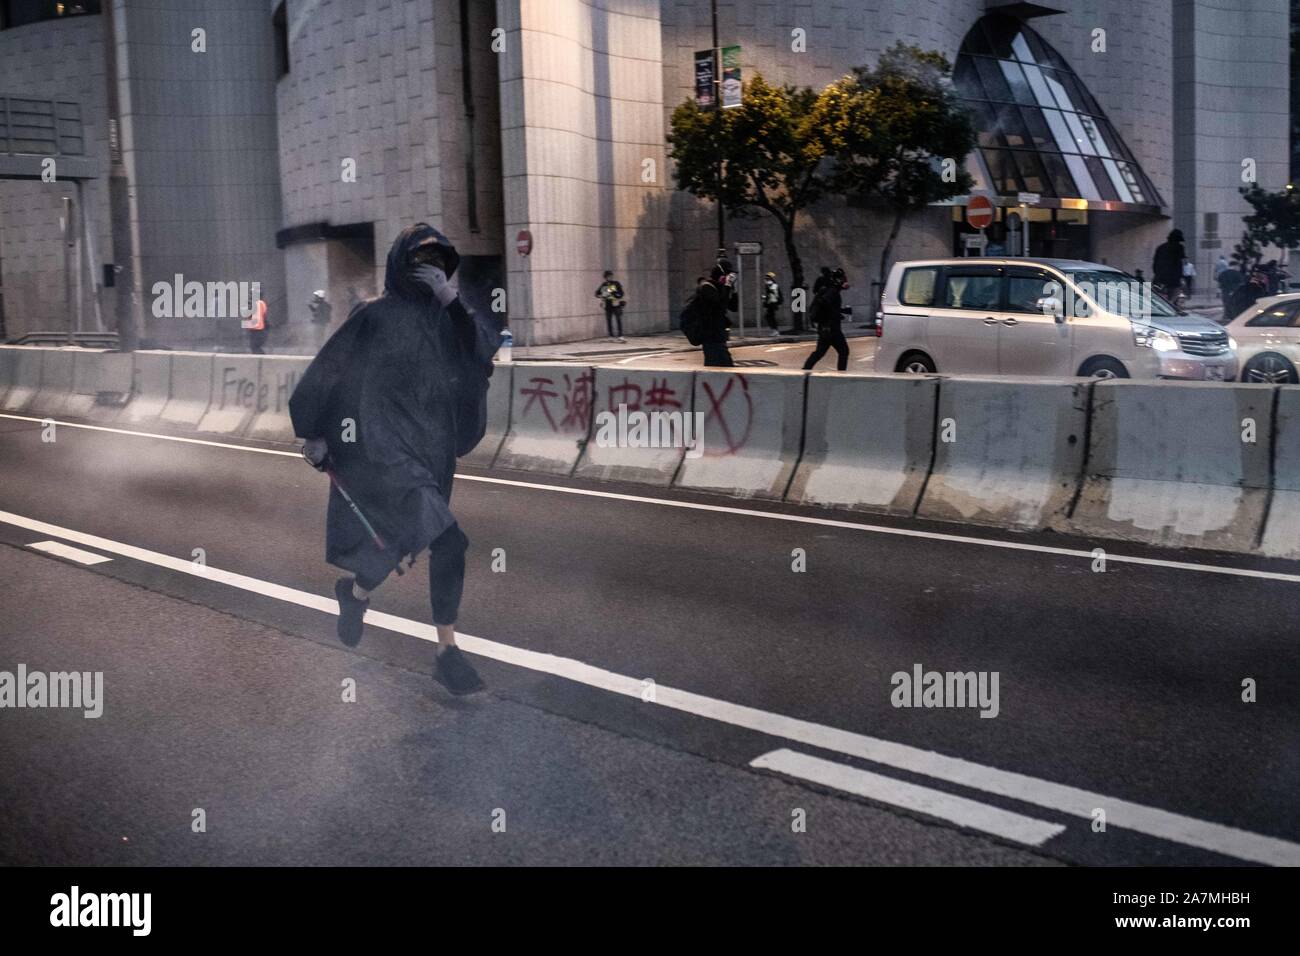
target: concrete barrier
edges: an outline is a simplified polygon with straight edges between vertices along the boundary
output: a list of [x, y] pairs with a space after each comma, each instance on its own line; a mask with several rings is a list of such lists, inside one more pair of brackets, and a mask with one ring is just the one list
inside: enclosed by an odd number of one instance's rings
[[214, 355], [209, 353], [173, 352], [170, 356], [168, 400], [159, 418], [164, 425], [195, 428], [205, 416], [211, 402]]
[[138, 425], [155, 423], [160, 419], [169, 400], [171, 384], [171, 353], [156, 351], [136, 351], [132, 357], [132, 392], [130, 400], [120, 411], [115, 420], [118, 424]]
[[674, 485], [686, 488], [722, 491], [739, 497], [783, 498], [797, 464], [801, 445], [806, 374], [800, 371], [766, 370], [758, 372], [696, 372], [694, 390], [694, 409], [703, 413], [704, 444], [702, 457], [684, 459]]
[[602, 367], [596, 370], [591, 437], [573, 474], [594, 479], [634, 481], [666, 486], [671, 483], [687, 452], [686, 441], [695, 435], [695, 419], [692, 414], [693, 392], [693, 372], [665, 371]]
[[258, 383], [254, 398], [255, 413], [245, 432], [246, 437], [279, 442], [297, 442], [288, 411], [288, 403], [294, 389], [312, 360], [299, 356], [286, 356], [266, 355], [261, 357], [258, 369]]
[[1300, 386], [1285, 386], [1278, 389], [1274, 433], [1275, 438], [1272, 495], [1260, 547], [1265, 555], [1300, 560]]
[[1081, 482], [1086, 439], [1090, 381], [1015, 377], [992, 378], [945, 378], [940, 381], [933, 467], [916, 514], [923, 517], [1027, 530], [1045, 528], [1067, 516]]
[[130, 398], [132, 390], [132, 356], [128, 353], [100, 351], [75, 352], [71, 393], [61, 414], [99, 422], [112, 421], [121, 411]]
[[0, 408], [5, 408], [4, 402], [14, 383], [17, 373], [18, 355], [16, 347], [0, 345]]
[[41, 348], [41, 370], [40, 387], [31, 406], [33, 411], [43, 416], [55, 416], [62, 415], [71, 396], [73, 388], [73, 374], [76, 357], [79, 350], [58, 348]]
[[12, 412], [26, 412], [33, 404], [40, 389], [42, 369], [42, 360], [44, 349], [26, 346], [13, 347], [14, 357], [11, 384], [4, 397], [3, 409]]
[[214, 356], [211, 384], [211, 400], [207, 411], [197, 426], [199, 431], [230, 435], [243, 435], [258, 411], [258, 400], [260, 357], [255, 355], [219, 354]]
[[1100, 382], [1093, 387], [1089, 445], [1084, 485], [1072, 517], [1060, 527], [1084, 534], [1139, 541], [1169, 547], [1192, 547], [1242, 552], [1252, 550], [1260, 531], [1268, 496], [1272, 425], [1273, 386], [1188, 382], [1144, 382], [1127, 380]]
[[798, 504], [840, 507], [876, 513], [911, 515], [916, 507], [931, 463], [935, 409], [940, 381], [935, 377], [887, 375], [853, 375], [813, 372], [809, 377], [803, 454], [786, 500]]
[[484, 436], [476, 447], [459, 461], [467, 465], [486, 468], [491, 467], [501, 447], [509, 428], [512, 390], [512, 364], [497, 364], [489, 381], [489, 390], [487, 396], [487, 426]]
[[510, 426], [494, 467], [566, 475], [572, 472], [590, 434], [592, 403], [597, 371], [589, 366], [527, 363], [516, 368], [512, 376]]

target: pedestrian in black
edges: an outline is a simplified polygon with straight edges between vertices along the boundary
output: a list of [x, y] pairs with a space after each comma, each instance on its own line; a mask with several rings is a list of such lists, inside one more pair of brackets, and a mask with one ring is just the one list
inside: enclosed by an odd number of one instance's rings
[[626, 301], [623, 287], [614, 277], [613, 271], [604, 271], [603, 281], [596, 291], [595, 296], [603, 302], [609, 337], [619, 342], [627, 342], [623, 335], [622, 316]]
[[818, 277], [814, 282], [812, 292], [814, 299], [825, 287], [833, 282], [833, 273], [829, 266], [822, 266]]
[[731, 273], [723, 259], [711, 270], [710, 279], [698, 286], [696, 295], [700, 324], [700, 339], [704, 355], [704, 366], [734, 367], [735, 363], [727, 345], [729, 323], [727, 311], [735, 308], [735, 294], [730, 284]]
[[315, 357], [289, 401], [295, 433], [306, 441], [303, 454], [315, 466], [330, 473], [331, 487], [327, 517], [326, 559], [350, 574], [336, 581], [339, 638], [349, 647], [359, 643], [371, 594], [387, 576], [428, 548], [430, 603], [440, 646], [433, 677], [457, 695], [481, 689], [483, 683], [456, 645], [455, 630], [463, 588], [468, 540], [448, 507], [456, 459], [472, 450], [486, 431], [486, 396], [503, 322], [495, 313], [470, 314], [449, 282], [460, 259], [451, 243], [434, 228], [421, 222], [402, 231], [388, 253], [384, 294], [358, 307]]
[[1261, 269], [1257, 268], [1251, 271], [1250, 280], [1237, 288], [1230, 301], [1232, 318], [1253, 307], [1257, 300], [1268, 295], [1268, 279], [1266, 273]]
[[1179, 229], [1170, 230], [1166, 241], [1156, 248], [1153, 260], [1153, 281], [1159, 291], [1172, 301], [1182, 287], [1183, 277], [1183, 262], [1186, 256], [1183, 235]]
[[836, 269], [814, 298], [810, 313], [810, 320], [818, 332], [817, 346], [803, 366], [804, 370], [811, 370], [830, 349], [834, 348], [837, 354], [837, 371], [846, 371], [849, 354], [849, 348], [842, 330], [843, 307], [841, 291], [849, 287], [843, 269]]
[[1226, 323], [1238, 314], [1231, 310], [1235, 294], [1246, 281], [1241, 272], [1231, 265], [1226, 265], [1219, 272], [1216, 278], [1219, 287], [1221, 302], [1223, 309], [1221, 322]]

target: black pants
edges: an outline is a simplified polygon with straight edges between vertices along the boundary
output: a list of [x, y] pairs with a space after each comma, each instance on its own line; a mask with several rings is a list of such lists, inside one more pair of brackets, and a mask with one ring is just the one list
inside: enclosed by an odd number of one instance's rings
[[779, 326], [777, 318], [777, 311], [778, 305], [771, 303], [764, 306], [766, 324], [773, 330], [779, 330]]
[[846, 370], [849, 353], [847, 342], [841, 328], [822, 328], [818, 330], [818, 338], [816, 348], [804, 364], [804, 370], [812, 369], [832, 346], [837, 352], [837, 370], [842, 371]]
[[[431, 543], [428, 550], [429, 588], [432, 617], [434, 625], [448, 625], [456, 622], [463, 593], [465, 573], [465, 556], [469, 541], [458, 524], [454, 524]], [[357, 576], [358, 587], [368, 591], [376, 589], [384, 579], [370, 580]]]
[[250, 351], [253, 354], [265, 354], [264, 346], [267, 338], [267, 330], [264, 329], [260, 330], [250, 329], [248, 332]]
[[725, 342], [706, 342], [702, 345], [705, 366], [734, 367], [734, 361]]
[[607, 304], [605, 307], [605, 314], [607, 325], [608, 334], [610, 338], [623, 336], [622, 318], [623, 306], [619, 305], [617, 306]]

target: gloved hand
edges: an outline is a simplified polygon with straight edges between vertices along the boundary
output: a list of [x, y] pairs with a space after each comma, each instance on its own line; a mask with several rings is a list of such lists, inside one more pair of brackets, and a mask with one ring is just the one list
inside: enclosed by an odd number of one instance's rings
[[315, 468], [319, 471], [323, 471], [327, 464], [329, 456], [328, 444], [324, 438], [314, 438], [306, 441], [303, 446], [302, 453], [304, 458]]
[[447, 307], [457, 296], [456, 290], [452, 287], [446, 274], [441, 268], [428, 264], [421, 264], [413, 268], [411, 273], [415, 280], [428, 287], [440, 304]]

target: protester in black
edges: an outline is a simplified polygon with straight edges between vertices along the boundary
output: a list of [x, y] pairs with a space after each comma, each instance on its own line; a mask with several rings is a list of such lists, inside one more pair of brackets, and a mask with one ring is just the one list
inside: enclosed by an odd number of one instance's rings
[[1182, 286], [1183, 278], [1182, 266], [1186, 255], [1183, 235], [1179, 229], [1173, 229], [1168, 235], [1166, 242], [1157, 247], [1153, 259], [1153, 280], [1159, 291], [1171, 300]]
[[842, 330], [843, 307], [841, 291], [849, 287], [842, 269], [836, 269], [814, 298], [810, 313], [810, 319], [818, 334], [817, 346], [803, 366], [804, 370], [811, 370], [830, 349], [834, 348], [837, 354], [837, 371], [846, 371], [849, 354], [849, 348]]
[[456, 458], [472, 450], [486, 431], [486, 393], [503, 322], [495, 313], [480, 315], [467, 312], [449, 281], [460, 259], [449, 241], [431, 226], [421, 223], [403, 230], [389, 251], [383, 296], [358, 306], [311, 363], [289, 402], [295, 433], [306, 441], [304, 454], [312, 464], [331, 473], [326, 542], [326, 560], [352, 573], [338, 580], [334, 591], [340, 607], [338, 634], [348, 647], [359, 643], [370, 593], [390, 574], [428, 547], [430, 602], [441, 648], [433, 675], [455, 694], [481, 689], [483, 683], [455, 644], [455, 628], [463, 587], [467, 540], [449, 507]]
[[613, 276], [613, 272], [605, 271], [603, 275], [604, 280], [595, 293], [596, 297], [603, 302], [609, 337], [620, 342], [626, 341], [623, 335], [622, 316], [626, 301], [623, 287]]
[[700, 319], [700, 339], [704, 354], [705, 366], [734, 367], [734, 361], [727, 346], [728, 332], [728, 309], [734, 309], [734, 293], [729, 283], [731, 273], [720, 263], [714, 267], [707, 282], [700, 283], [697, 289], [696, 296]]
[[1264, 271], [1258, 268], [1252, 271], [1249, 281], [1241, 285], [1233, 294], [1230, 300], [1231, 310], [1231, 317], [1234, 318], [1253, 306], [1257, 300], [1268, 295], [1268, 277]]
[[1223, 309], [1222, 321], [1226, 323], [1237, 315], [1232, 309], [1235, 294], [1246, 281], [1242, 273], [1229, 264], [1219, 271], [1216, 280], [1219, 286], [1221, 302]]

